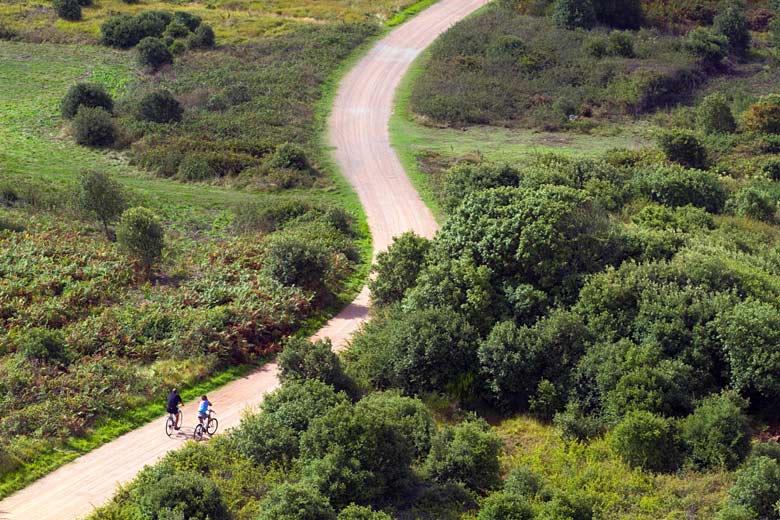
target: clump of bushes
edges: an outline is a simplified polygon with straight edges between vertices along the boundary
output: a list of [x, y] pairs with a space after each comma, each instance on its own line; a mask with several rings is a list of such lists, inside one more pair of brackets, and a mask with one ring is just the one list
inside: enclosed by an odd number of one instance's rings
[[696, 117], [698, 126], [705, 132], [709, 134], [730, 133], [734, 132], [736, 128], [736, 122], [727, 99], [721, 93], [715, 93], [705, 97], [696, 110]]
[[744, 114], [743, 123], [745, 127], [748, 131], [772, 134], [780, 134], [780, 94], [772, 94], [760, 98], [757, 103], [751, 105]]
[[100, 28], [101, 44], [122, 48], [129, 48], [138, 44], [145, 38], [160, 38], [164, 36], [170, 40], [169, 45], [179, 39], [186, 39], [189, 48], [197, 48], [214, 47], [214, 33], [209, 25], [201, 23], [200, 17], [184, 11], [177, 11], [173, 13], [166, 11], [144, 11], [135, 16], [124, 14], [113, 16], [103, 23]]
[[139, 42], [136, 48], [138, 63], [143, 66], [156, 70], [162, 66], [173, 62], [173, 56], [171, 52], [165, 44], [162, 39], [154, 37], [146, 37]]
[[208, 24], [200, 24], [189, 38], [187, 42], [190, 49], [202, 49], [215, 47], [215, 35], [213, 30]]
[[22, 333], [21, 337], [18, 342], [17, 350], [29, 361], [43, 362], [64, 363], [68, 361], [68, 351], [65, 343], [65, 339], [61, 331], [44, 328], [32, 328]]
[[89, 146], [100, 147], [113, 145], [117, 137], [117, 132], [116, 127], [109, 113], [101, 107], [94, 107], [83, 106], [79, 107], [73, 120], [73, 129], [75, 141], [79, 144]]
[[113, 110], [113, 101], [102, 85], [87, 83], [79, 83], [70, 87], [60, 105], [62, 117], [66, 119], [72, 119], [78, 111], [79, 107], [84, 106], [93, 108], [100, 107], [111, 113]]
[[430, 248], [430, 241], [411, 232], [407, 232], [395, 238], [393, 244], [385, 251], [378, 254], [374, 268], [378, 276], [368, 282], [373, 304], [380, 306], [384, 306], [400, 302], [408, 289], [413, 287], [424, 264], [426, 256]]
[[81, 5], [78, 0], [54, 0], [53, 6], [58, 16], [64, 20], [73, 21], [79, 21], [82, 17]]
[[684, 41], [684, 45], [685, 49], [700, 60], [703, 65], [713, 67], [718, 65], [728, 53], [728, 40], [725, 36], [718, 34], [707, 28], [699, 27], [688, 33]]
[[728, 508], [720, 518], [726, 519], [736, 519], [775, 518], [780, 504], [780, 463], [772, 458], [764, 456], [758, 456], [749, 460], [742, 469], [738, 471], [736, 481], [729, 492]]
[[161, 89], [149, 93], [143, 96], [139, 102], [136, 111], [137, 119], [159, 123], [170, 123], [182, 121], [183, 109], [177, 99], [167, 90]]
[[175, 518], [174, 513], [181, 517], [196, 520], [228, 520], [230, 516], [220, 490], [211, 479], [194, 472], [179, 471], [165, 475], [158, 479], [150, 478], [143, 480], [139, 490], [139, 508], [146, 517], [155, 520], [163, 520], [171, 518]]
[[636, 411], [628, 413], [612, 432], [611, 444], [616, 453], [620, 455], [623, 460], [632, 466], [660, 472], [671, 471], [679, 466], [682, 458], [678, 433], [675, 426], [670, 420], [646, 411]]
[[682, 428], [682, 437], [690, 452], [690, 458], [696, 466], [707, 469], [716, 468], [734, 469], [747, 457], [751, 450], [750, 437], [751, 433], [747, 419], [743, 412], [747, 403], [735, 394], [712, 395], [703, 400], [693, 413], [684, 420]]
[[703, 144], [696, 135], [690, 132], [682, 130], [676, 130], [661, 134], [658, 139], [659, 146], [666, 156], [668, 160], [682, 165], [688, 168], [705, 169], [708, 163], [707, 150]]
[[747, 51], [750, 45], [751, 37], [747, 18], [741, 10], [734, 5], [730, 5], [713, 19], [713, 28], [717, 34], [724, 36], [727, 40], [730, 48], [734, 53], [741, 55]]

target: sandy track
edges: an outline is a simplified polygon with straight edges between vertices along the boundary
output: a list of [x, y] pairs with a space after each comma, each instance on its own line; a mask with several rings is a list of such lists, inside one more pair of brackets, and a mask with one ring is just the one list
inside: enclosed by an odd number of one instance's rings
[[[412, 186], [390, 145], [388, 127], [396, 88], [413, 59], [439, 35], [454, 23], [484, 4], [489, 0], [442, 0], [408, 22], [394, 30], [371, 50], [346, 77], [340, 87], [329, 123], [330, 142], [335, 148], [334, 155], [348, 180], [356, 189], [367, 214], [376, 252], [386, 249], [393, 237], [409, 229], [431, 238], [437, 229], [435, 220]], [[169, 451], [180, 447], [191, 435], [197, 404], [193, 402], [183, 408], [185, 426], [177, 437], [170, 439], [165, 436], [163, 418], [126, 434], [62, 467], [0, 503], [0, 520], [71, 520], [82, 517], [110, 499], [119, 484], [130, 480], [145, 465], [152, 464]], [[276, 364], [272, 363], [210, 394], [220, 422], [220, 430], [237, 425], [245, 409], [259, 406], [265, 393], [279, 387]], [[333, 339], [334, 348], [343, 348], [351, 335], [367, 319], [369, 293], [365, 288], [352, 304], [331, 320], [313, 337]]]

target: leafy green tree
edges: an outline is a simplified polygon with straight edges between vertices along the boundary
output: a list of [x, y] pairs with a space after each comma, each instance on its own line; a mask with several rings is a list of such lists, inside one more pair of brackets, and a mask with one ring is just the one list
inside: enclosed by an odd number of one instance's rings
[[332, 350], [332, 345], [329, 339], [312, 342], [304, 338], [292, 337], [285, 342], [282, 352], [278, 355], [277, 360], [280, 370], [280, 379], [283, 383], [289, 381], [302, 381], [308, 379], [317, 379], [333, 386], [339, 390], [347, 390], [349, 385], [338, 357]]
[[694, 413], [683, 421], [682, 436], [691, 453], [690, 457], [697, 466], [703, 468], [725, 468], [730, 470], [736, 468], [750, 453], [751, 445], [750, 441], [751, 433], [747, 417], [742, 413], [747, 404], [735, 394], [725, 394], [709, 396], [695, 409]]
[[452, 426], [445, 426], [433, 439], [430, 453], [422, 469], [424, 476], [436, 482], [460, 482], [472, 490], [482, 492], [492, 489], [500, 483], [498, 457], [501, 447], [501, 440], [485, 421], [475, 419], [465, 421]]
[[298, 483], [294, 484], [284, 483], [272, 489], [259, 505], [260, 513], [256, 520], [336, 520], [337, 516], [326, 497], [305, 483]]
[[659, 136], [658, 141], [659, 146], [666, 156], [668, 160], [675, 162], [689, 168], [706, 169], [708, 161], [707, 152], [705, 147], [697, 136], [690, 132], [682, 130], [676, 130], [665, 132]]
[[102, 85], [89, 83], [78, 83], [70, 87], [60, 106], [63, 119], [71, 119], [74, 117], [81, 106], [96, 107], [101, 107], [110, 113], [113, 111], [113, 101]]
[[136, 112], [136, 117], [141, 120], [159, 123], [170, 123], [182, 121], [183, 109], [178, 101], [169, 91], [162, 89], [145, 94], [139, 102]]
[[732, 51], [738, 54], [742, 54], [746, 53], [750, 46], [751, 40], [748, 21], [741, 9], [734, 5], [731, 5], [717, 15], [713, 21], [713, 27], [716, 33], [726, 37]]
[[321, 296], [325, 295], [327, 291], [325, 279], [331, 266], [329, 254], [325, 247], [321, 244], [310, 241], [293, 233], [276, 233], [266, 239], [263, 270], [271, 278], [286, 286], [296, 286], [316, 293]]
[[383, 512], [377, 512], [366, 506], [360, 506], [355, 504], [351, 504], [342, 510], [338, 515], [337, 520], [393, 520], [393, 517]]
[[109, 225], [118, 219], [127, 207], [127, 197], [121, 184], [104, 172], [91, 171], [82, 174], [79, 180], [79, 185], [76, 195], [77, 204], [81, 210], [96, 217], [101, 222], [106, 238], [111, 239]]
[[385, 417], [392, 422], [404, 438], [412, 442], [414, 459], [419, 462], [426, 457], [430, 449], [432, 435], [435, 431], [435, 424], [432, 416], [425, 404], [418, 399], [403, 396], [399, 393], [394, 391], [375, 392], [368, 395], [360, 401], [359, 409], [367, 409]]
[[705, 132], [710, 134], [727, 133], [731, 133], [735, 131], [736, 127], [736, 122], [730, 106], [725, 96], [720, 93], [714, 93], [705, 97], [701, 103], [697, 108], [696, 113], [698, 126]]
[[164, 245], [164, 230], [158, 218], [148, 209], [141, 207], [135, 207], [127, 210], [123, 213], [117, 230], [117, 240], [121, 248], [130, 256], [139, 262], [142, 267], [147, 278], [151, 275], [152, 266], [161, 258]]
[[533, 520], [535, 516], [532, 509], [524, 499], [516, 495], [504, 492], [497, 492], [489, 496], [484, 502], [477, 516], [477, 520]]
[[553, 7], [552, 17], [555, 23], [560, 27], [567, 29], [572, 29], [581, 28], [588, 29], [592, 27], [596, 24], [596, 15], [593, 4], [590, 0], [556, 0]]
[[721, 34], [717, 34], [708, 28], [698, 27], [687, 34], [683, 43], [685, 49], [700, 60], [703, 65], [710, 67], [714, 67], [718, 66], [728, 53], [729, 40]]
[[369, 281], [372, 303], [379, 306], [387, 305], [401, 301], [406, 291], [415, 284], [418, 274], [423, 268], [430, 245], [430, 241], [411, 232], [406, 232], [394, 238], [393, 242], [387, 250], [379, 253], [374, 268], [377, 277]]
[[640, 467], [648, 470], [661, 472], [674, 470], [679, 466], [681, 457], [678, 434], [673, 423], [669, 420], [645, 411], [629, 412], [622, 421], [615, 427], [611, 437], [611, 444], [616, 453], [627, 463], [634, 467]]
[[725, 205], [727, 194], [722, 182], [715, 173], [699, 170], [685, 168], [677, 165], [671, 166], [658, 166], [647, 169], [637, 176], [636, 181], [640, 192], [654, 201], [670, 207], [678, 207], [690, 205], [703, 208], [712, 213], [719, 213]]
[[165, 513], [175, 512], [181, 514], [185, 518], [195, 520], [229, 520], [230, 516], [220, 490], [212, 480], [199, 474], [190, 472], [176, 472], [163, 477], [156, 481], [145, 483], [139, 491], [139, 507], [144, 517], [153, 520], [161, 520], [165, 518]]
[[749, 460], [744, 467], [737, 472], [736, 480], [729, 493], [729, 505], [746, 510], [751, 514], [751, 518], [776, 518], [778, 504], [780, 504], [780, 463], [768, 457], [760, 456]]

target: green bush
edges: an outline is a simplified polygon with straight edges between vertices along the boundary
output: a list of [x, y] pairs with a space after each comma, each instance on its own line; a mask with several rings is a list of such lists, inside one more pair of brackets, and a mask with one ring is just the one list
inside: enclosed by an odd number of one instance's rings
[[701, 103], [697, 108], [696, 113], [697, 124], [703, 131], [709, 134], [728, 133], [734, 132], [736, 128], [736, 122], [727, 99], [721, 93], [715, 93], [705, 97]]
[[669, 420], [645, 411], [637, 411], [628, 413], [612, 432], [611, 444], [616, 453], [627, 463], [633, 467], [639, 467], [652, 471], [663, 472], [675, 470], [680, 464], [681, 455], [678, 434], [673, 423]]
[[751, 434], [747, 417], [742, 413], [747, 404], [735, 394], [721, 394], [706, 398], [696, 408], [694, 412], [682, 422], [682, 437], [690, 452], [690, 458], [697, 467], [708, 469], [712, 468], [733, 470], [749, 455], [751, 446], [750, 442]]
[[659, 146], [664, 153], [668, 160], [682, 165], [688, 168], [706, 169], [708, 163], [707, 150], [699, 138], [694, 134], [690, 132], [682, 130], [674, 130], [676, 131], [665, 132], [660, 135], [658, 139]]
[[543, 488], [543, 480], [527, 466], [521, 466], [513, 469], [506, 478], [503, 489], [508, 494], [525, 498], [529, 500], [533, 499]]
[[552, 17], [557, 26], [567, 29], [585, 28], [586, 29], [593, 27], [596, 22], [596, 15], [593, 4], [590, 0], [556, 0], [553, 7]]
[[726, 193], [725, 188], [716, 174], [699, 170], [688, 169], [678, 166], [657, 167], [643, 172], [638, 178], [642, 194], [659, 203], [671, 207], [680, 207], [690, 205], [705, 209], [712, 213], [719, 213], [724, 207], [726, 200]]
[[608, 55], [608, 42], [607, 38], [599, 34], [590, 36], [584, 43], [583, 47], [588, 55], [592, 56], [593, 58], [600, 59]]
[[18, 341], [17, 350], [27, 359], [32, 361], [62, 363], [68, 362], [68, 350], [65, 343], [65, 339], [61, 331], [44, 328], [32, 328], [22, 333], [21, 337]]
[[164, 231], [158, 218], [148, 209], [141, 207], [127, 209], [122, 215], [117, 231], [117, 240], [121, 248], [131, 257], [138, 261], [144, 270], [147, 277], [149, 277], [153, 264], [161, 258], [164, 245]]
[[299, 145], [292, 143], [284, 143], [277, 146], [274, 152], [267, 160], [266, 165], [270, 168], [295, 170], [302, 171], [306, 171], [310, 169], [310, 165], [304, 149]]
[[631, 34], [627, 32], [617, 31], [612, 31], [608, 38], [606, 50], [609, 55], [627, 58], [633, 58], [635, 55], [633, 38]]
[[776, 518], [777, 507], [780, 502], [780, 463], [773, 459], [761, 456], [749, 460], [744, 467], [737, 472], [736, 480], [729, 493], [729, 504], [738, 508], [744, 508], [751, 514], [751, 518]]
[[224, 92], [225, 95], [231, 105], [237, 105], [248, 102], [252, 100], [252, 95], [248, 86], [243, 83], [237, 83], [227, 87]]
[[134, 46], [145, 36], [137, 22], [136, 18], [128, 14], [122, 14], [112, 17], [105, 21], [100, 27], [101, 43], [105, 45], [121, 48], [129, 48]]
[[289, 484], [285, 483], [277, 486], [265, 497], [258, 507], [261, 512], [255, 520], [336, 520], [337, 516], [328, 499], [305, 483]]
[[472, 490], [482, 492], [492, 489], [500, 483], [498, 458], [501, 447], [501, 440], [482, 419], [465, 421], [453, 426], [446, 426], [433, 437], [430, 452], [422, 469], [424, 476], [436, 482], [460, 482]]
[[290, 338], [285, 343], [282, 351], [277, 357], [277, 361], [280, 371], [279, 377], [282, 382], [316, 379], [333, 386], [337, 389], [345, 389], [347, 385], [346, 377], [344, 373], [338, 356], [333, 352], [330, 340], [319, 340], [312, 342], [304, 338]]
[[744, 187], [735, 193], [728, 203], [729, 208], [734, 214], [769, 223], [775, 222], [778, 209], [777, 204], [772, 196], [766, 189], [754, 185]]
[[706, 28], [698, 27], [687, 34], [684, 41], [684, 46], [686, 50], [696, 57], [706, 66], [717, 66], [727, 54], [728, 46], [728, 40], [725, 36], [715, 33], [711, 30]]
[[136, 110], [136, 116], [142, 120], [163, 123], [179, 122], [182, 118], [183, 110], [177, 99], [167, 90], [157, 90], [144, 95], [140, 100]]
[[174, 57], [179, 56], [185, 53], [187, 49], [186, 44], [179, 40], [176, 40], [170, 44], [168, 48], [170, 52]]
[[78, 144], [95, 147], [110, 146], [115, 143], [117, 135], [117, 131], [113, 120], [108, 112], [101, 107], [97, 107], [93, 108], [85, 106], [80, 106], [73, 120], [73, 127], [74, 139]]
[[768, 457], [780, 463], [780, 443], [773, 440], [769, 440], [764, 442], [759, 442], [753, 443], [750, 455], [750, 457]]
[[713, 28], [716, 33], [722, 35], [727, 38], [730, 47], [735, 53], [744, 54], [750, 46], [751, 39], [748, 21], [745, 15], [738, 7], [731, 5], [715, 17], [713, 21]]
[[435, 424], [433, 418], [424, 403], [417, 399], [403, 396], [395, 391], [370, 393], [360, 401], [360, 408], [381, 415], [394, 424], [395, 429], [412, 445], [414, 461], [422, 461], [428, 454], [431, 444], [431, 438], [435, 429]]
[[173, 56], [163, 40], [155, 37], [144, 37], [138, 44], [136, 48], [138, 62], [141, 66], [148, 67], [155, 70], [162, 66], [173, 62]]
[[83, 83], [79, 83], [70, 87], [60, 106], [63, 118], [70, 119], [74, 117], [81, 106], [93, 107], [102, 107], [109, 113], [113, 112], [113, 101], [111, 97], [105, 90], [103, 86], [98, 84]]
[[144, 483], [138, 491], [139, 499], [139, 507], [144, 517], [153, 520], [163, 520], [171, 517], [166, 515], [175, 512], [179, 514], [184, 518], [195, 520], [229, 520], [230, 516], [219, 489], [212, 480], [197, 473], [185, 472], [177, 472], [161, 478], [157, 481]]
[[182, 179], [195, 182], [206, 181], [215, 178], [215, 174], [212, 170], [207, 160], [198, 155], [193, 154], [185, 157], [179, 164], [177, 174]]
[[515, 495], [503, 492], [498, 492], [491, 495], [484, 501], [480, 510], [477, 516], [477, 520], [533, 520], [535, 516], [532, 509], [524, 499]]
[[53, 0], [53, 6], [58, 16], [64, 20], [73, 21], [78, 21], [82, 19], [81, 3], [77, 0]]
[[175, 11], [173, 14], [173, 21], [182, 24], [187, 27], [190, 31], [194, 32], [201, 23], [202, 19], [198, 16], [193, 14], [186, 11]]
[[265, 243], [265, 253], [263, 259], [263, 269], [266, 274], [283, 285], [288, 286], [295, 286], [324, 295], [326, 290], [325, 279], [331, 267], [331, 261], [327, 250], [323, 245], [308, 241], [301, 237], [288, 233], [277, 233], [269, 237]]
[[166, 27], [171, 23], [173, 16], [169, 11], [143, 11], [135, 16], [135, 19], [140, 31], [141, 37], [139, 41], [145, 37], [161, 37]]
[[477, 191], [505, 186], [519, 186], [521, 174], [518, 170], [509, 166], [498, 166], [487, 164], [473, 165], [465, 163], [457, 165], [447, 171], [442, 188], [442, 197], [445, 208], [448, 212], [455, 210], [464, 200], [469, 195]]
[[356, 505], [357, 504], [352, 504], [341, 510], [338, 515], [337, 520], [393, 520], [393, 517], [383, 512], [377, 512], [369, 507]]
[[169, 38], [174, 40], [188, 37], [191, 33], [191, 32], [187, 25], [180, 21], [174, 19], [166, 28], [163, 34], [164, 38]]
[[188, 39], [188, 46], [192, 49], [201, 49], [214, 47], [215, 43], [215, 37], [213, 29], [207, 24], [201, 23], [193, 32], [193, 33]]
[[771, 94], [760, 98], [757, 103], [751, 105], [745, 113], [743, 117], [743, 124], [747, 130], [754, 132], [773, 134], [780, 134], [780, 94]]
[[377, 256], [374, 270], [377, 274], [376, 278], [368, 280], [371, 293], [372, 303], [378, 306], [385, 306], [401, 301], [406, 291], [414, 285], [420, 272], [423, 268], [427, 254], [430, 248], [430, 240], [418, 236], [412, 232], [406, 232], [395, 238], [393, 242], [386, 251], [380, 252]]
[[76, 202], [81, 211], [94, 216], [102, 223], [105, 235], [110, 239], [109, 225], [118, 219], [127, 206], [127, 197], [121, 184], [103, 172], [92, 171], [84, 173], [80, 176], [78, 188], [76, 192]]

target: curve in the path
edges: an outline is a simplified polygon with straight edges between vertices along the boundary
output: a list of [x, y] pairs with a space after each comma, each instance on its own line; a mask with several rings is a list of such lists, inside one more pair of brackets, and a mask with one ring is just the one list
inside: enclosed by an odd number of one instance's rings
[[[438, 228], [434, 218], [411, 184], [390, 144], [388, 126], [397, 86], [414, 58], [438, 36], [453, 24], [485, 4], [489, 0], [441, 0], [396, 29], [374, 46], [344, 79], [340, 87], [329, 122], [329, 140], [340, 168], [356, 190], [368, 217], [375, 253], [386, 249], [394, 236], [409, 230], [430, 238]], [[192, 401], [183, 408], [185, 426], [174, 440], [165, 437], [162, 420], [155, 421], [124, 435], [60, 468], [17, 493], [0, 502], [0, 520], [73, 520], [84, 516], [110, 499], [120, 484], [131, 480], [140, 469], [157, 461], [168, 452], [181, 446], [190, 436], [198, 404]], [[260, 405], [264, 394], [279, 387], [276, 363], [269, 363], [260, 369], [209, 394], [215, 405], [222, 430], [237, 425], [246, 409]], [[331, 338], [335, 348], [343, 348], [352, 334], [368, 317], [369, 291], [364, 288], [355, 301], [325, 325], [313, 338]]]

